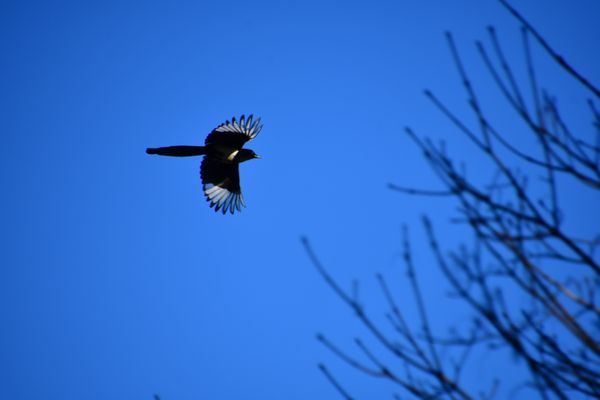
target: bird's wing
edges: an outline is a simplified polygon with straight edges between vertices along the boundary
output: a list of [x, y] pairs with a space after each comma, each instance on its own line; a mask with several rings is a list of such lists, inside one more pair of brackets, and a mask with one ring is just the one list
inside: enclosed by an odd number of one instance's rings
[[253, 120], [253, 115], [249, 115], [247, 119], [243, 114], [238, 121], [234, 118], [232, 118], [231, 123], [229, 120], [215, 128], [206, 138], [205, 145], [216, 144], [234, 148], [241, 148], [244, 143], [256, 137], [262, 128], [260, 117]]
[[217, 213], [220, 209], [224, 215], [228, 210], [232, 215], [235, 210], [240, 211], [242, 206], [246, 206], [241, 191], [239, 179], [239, 169], [237, 163], [224, 163], [210, 157], [205, 156], [201, 164], [200, 170], [204, 193], [207, 199], [210, 203], [210, 207], [214, 207]]

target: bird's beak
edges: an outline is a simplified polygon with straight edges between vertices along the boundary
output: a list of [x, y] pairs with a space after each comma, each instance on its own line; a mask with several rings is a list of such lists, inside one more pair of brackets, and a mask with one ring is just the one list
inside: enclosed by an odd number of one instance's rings
[[256, 154], [255, 153], [254, 158], [259, 159], [263, 158], [262, 157]]

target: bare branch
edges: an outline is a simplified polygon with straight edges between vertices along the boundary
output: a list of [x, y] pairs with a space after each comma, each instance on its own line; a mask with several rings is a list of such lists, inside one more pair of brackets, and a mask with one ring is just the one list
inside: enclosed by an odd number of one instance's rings
[[340, 394], [346, 400], [353, 400], [353, 397], [348, 394], [348, 393], [341, 385], [332, 375], [324, 364], [320, 363], [318, 366], [320, 370], [321, 370], [328, 380], [337, 390]]
[[538, 33], [528, 21], [505, 0], [499, 0], [502, 5], [507, 8], [510, 13], [521, 22], [528, 31], [531, 32], [538, 42], [551, 57], [562, 67], [584, 86], [592, 92], [596, 97], [600, 98], [600, 90], [593, 85], [584, 77], [573, 68], [563, 57], [556, 53], [543, 37], [542, 35]]

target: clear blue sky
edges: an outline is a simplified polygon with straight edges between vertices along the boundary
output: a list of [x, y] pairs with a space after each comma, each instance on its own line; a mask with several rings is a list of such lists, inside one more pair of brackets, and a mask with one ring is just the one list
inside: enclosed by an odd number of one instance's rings
[[[381, 305], [372, 275], [378, 270], [396, 277], [401, 288], [400, 229], [403, 222], [412, 227], [417, 257], [427, 254], [418, 216], [428, 212], [439, 224], [442, 238], [453, 234], [445, 225], [453, 210], [453, 203], [405, 197], [386, 189], [387, 182], [430, 188], [438, 185], [418, 152], [401, 131], [405, 125], [449, 143], [449, 148], [469, 163], [471, 151], [421, 94], [429, 87], [467, 116], [464, 99], [442, 32], [452, 31], [469, 67], [493, 106], [496, 99], [474, 50], [473, 40], [484, 37], [487, 24], [495, 25], [510, 51], [517, 52], [518, 26], [496, 1], [225, 1], [6, 1], [0, 7], [0, 129], [2, 137], [0, 218], [0, 397], [8, 399], [151, 399], [156, 392], [165, 400], [212, 399], [309, 399], [338, 397], [315, 366], [323, 360], [359, 399], [381, 397], [390, 393], [390, 386], [362, 376], [334, 358], [314, 338], [321, 331], [343, 346], [365, 331], [318, 276], [302, 250], [298, 237], [307, 235], [330, 270], [348, 288], [352, 278], [362, 279], [361, 297], [370, 311]], [[262, 116], [265, 128], [249, 146], [264, 158], [241, 165], [242, 186], [248, 208], [232, 217], [214, 213], [203, 198], [198, 170], [200, 159], [153, 158], [144, 153], [145, 147], [202, 143], [206, 134], [220, 122], [243, 113]], [[594, 82], [600, 82], [600, 2], [541, 1], [514, 2], [558, 50]], [[433, 266], [422, 262], [420, 269], [434, 319], [441, 324], [463, 316], [446, 309], [442, 283]], [[555, 93], [563, 90], [555, 68], [540, 73]], [[580, 91], [565, 97], [566, 106], [584, 109]], [[589, 116], [575, 114], [582, 127], [589, 128]], [[592, 227], [589, 217], [579, 228]]]

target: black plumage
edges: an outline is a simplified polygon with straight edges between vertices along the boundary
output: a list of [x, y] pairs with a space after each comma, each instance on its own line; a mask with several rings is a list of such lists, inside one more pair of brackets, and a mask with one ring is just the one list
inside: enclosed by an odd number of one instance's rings
[[240, 211], [245, 204], [241, 190], [239, 175], [239, 163], [258, 157], [253, 150], [241, 148], [246, 142], [256, 137], [262, 128], [259, 118], [253, 120], [252, 114], [247, 119], [243, 114], [238, 121], [234, 118], [220, 125], [209, 133], [205, 140], [205, 146], [174, 146], [154, 148], [147, 148], [145, 153], [168, 156], [183, 157], [204, 155], [200, 168], [200, 172], [204, 193], [212, 208], [225, 214], [229, 211], [232, 215], [235, 210]]

